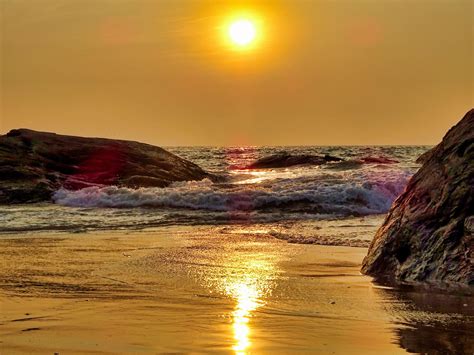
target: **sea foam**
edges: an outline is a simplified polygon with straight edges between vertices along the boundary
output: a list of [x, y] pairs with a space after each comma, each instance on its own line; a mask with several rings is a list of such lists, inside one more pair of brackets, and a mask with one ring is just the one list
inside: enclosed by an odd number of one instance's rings
[[325, 213], [340, 215], [361, 215], [386, 213], [394, 200], [402, 191], [411, 173], [390, 171], [341, 177], [300, 177], [293, 179], [277, 179], [259, 184], [215, 184], [209, 180], [175, 183], [165, 188], [141, 188], [135, 189], [115, 186], [101, 187], [90, 187], [75, 191], [64, 189], [57, 190], [52, 199], [60, 205], [80, 207], [108, 207], [125, 208], [147, 206], [147, 207], [178, 208], [224, 212], [241, 211], [257, 211], [276, 210], [292, 212]]

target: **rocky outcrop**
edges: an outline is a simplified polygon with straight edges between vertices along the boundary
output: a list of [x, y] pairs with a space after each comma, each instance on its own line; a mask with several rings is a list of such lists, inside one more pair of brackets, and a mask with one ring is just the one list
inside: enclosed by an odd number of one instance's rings
[[402, 195], [397, 198], [370, 246], [368, 254], [364, 260], [362, 270], [366, 274], [398, 281], [419, 282], [441, 282], [474, 285], [473, 253], [474, 247], [474, 110], [470, 110], [463, 119], [446, 134], [441, 143], [423, 156], [424, 163], [420, 169], [411, 179]]
[[23, 129], [18, 129], [0, 137], [0, 203], [21, 203], [45, 201], [50, 200], [52, 193], [59, 188], [76, 189], [94, 185], [114, 185], [130, 187], [164, 187], [175, 181], [199, 180], [214, 177], [196, 165], [158, 147], [137, 142], [96, 138], [88, 138], [60, 135]]
[[233, 168], [246, 170], [257, 169], [262, 169], [285, 168], [296, 166], [304, 166], [302, 165], [311, 166], [318, 166], [330, 163], [340, 163], [338, 164], [330, 164], [329, 167], [334, 168], [352, 167], [365, 164], [393, 164], [399, 162], [396, 160], [381, 156], [369, 156], [348, 160], [342, 158], [329, 155], [309, 155], [311, 154], [296, 155], [285, 152], [280, 153], [267, 156], [261, 158], [244, 167], [235, 167]]
[[321, 156], [317, 155], [293, 155], [286, 152], [276, 154], [267, 156], [257, 160], [242, 169], [257, 169], [280, 168], [289, 167], [293, 166], [302, 165], [321, 165], [330, 162], [338, 162], [344, 160], [341, 158], [335, 157], [328, 155]]

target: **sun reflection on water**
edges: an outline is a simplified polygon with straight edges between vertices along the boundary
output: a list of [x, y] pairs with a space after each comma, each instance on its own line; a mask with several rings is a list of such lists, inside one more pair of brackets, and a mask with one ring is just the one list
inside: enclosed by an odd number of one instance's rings
[[267, 171], [246, 171], [244, 172], [240, 172], [241, 175], [248, 175], [248, 178], [240, 181], [237, 181], [236, 184], [259, 184], [267, 180], [272, 178], [273, 174]]
[[[235, 181], [234, 184], [239, 185], [250, 185], [254, 184], [256, 185], [268, 182], [270, 182], [275, 179], [292, 179], [297, 178], [303, 174], [308, 176], [309, 172], [307, 170], [295, 169], [281, 169], [261, 170], [233, 170], [232, 173], [239, 176], [239, 180]], [[314, 169], [311, 174], [317, 175], [322, 173], [318, 169]]]
[[231, 291], [235, 297], [237, 302], [235, 310], [233, 313], [233, 327], [235, 343], [232, 349], [238, 354], [244, 354], [246, 349], [251, 345], [249, 338], [250, 333], [249, 320], [252, 311], [259, 307], [259, 293], [255, 286], [243, 283], [233, 285], [235, 289]]
[[248, 260], [243, 262], [242, 269], [246, 272], [226, 280], [225, 290], [228, 295], [236, 300], [236, 304], [232, 316], [232, 321], [234, 344], [232, 348], [236, 354], [246, 354], [252, 344], [250, 339], [252, 330], [250, 320], [254, 311], [265, 304], [265, 297], [271, 292], [271, 280], [274, 273], [274, 265], [266, 260]]

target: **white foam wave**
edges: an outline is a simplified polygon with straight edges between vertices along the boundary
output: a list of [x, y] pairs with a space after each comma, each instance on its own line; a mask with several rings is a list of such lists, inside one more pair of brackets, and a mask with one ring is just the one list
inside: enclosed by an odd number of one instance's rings
[[86, 207], [138, 207], [142, 206], [180, 208], [226, 212], [237, 211], [256, 211], [274, 208], [278, 208], [283, 211], [296, 208], [305, 209], [309, 212], [338, 214], [345, 215], [356, 214], [360, 215], [384, 213], [388, 210], [392, 202], [401, 192], [411, 174], [406, 172], [396, 172], [392, 171], [386, 173], [351, 175], [344, 178], [316, 179], [301, 181], [297, 179], [285, 179], [264, 184], [242, 185], [223, 185], [215, 184], [208, 180], [176, 183], [166, 188], [144, 188], [134, 189], [113, 186], [105, 187], [90, 187], [75, 191], [60, 189], [55, 193], [53, 198], [56, 203], [67, 206]]

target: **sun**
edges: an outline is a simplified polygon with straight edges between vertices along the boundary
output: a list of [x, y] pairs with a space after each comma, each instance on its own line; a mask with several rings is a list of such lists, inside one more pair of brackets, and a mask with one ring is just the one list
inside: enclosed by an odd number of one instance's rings
[[219, 28], [219, 37], [221, 42], [225, 49], [230, 50], [230, 52], [239, 55], [239, 58], [247, 57], [247, 55], [254, 54], [257, 49], [265, 49], [260, 47], [262, 47], [267, 38], [267, 27], [266, 22], [262, 16], [257, 11], [248, 9], [246, 10], [235, 10], [222, 17], [222, 22], [214, 28]]
[[232, 42], [237, 45], [243, 47], [250, 45], [255, 39], [257, 34], [256, 27], [253, 22], [247, 19], [240, 19], [233, 21], [230, 25], [228, 29], [228, 34]]

